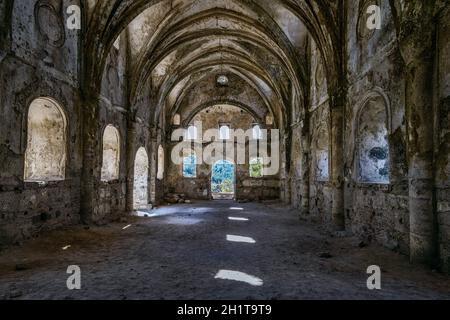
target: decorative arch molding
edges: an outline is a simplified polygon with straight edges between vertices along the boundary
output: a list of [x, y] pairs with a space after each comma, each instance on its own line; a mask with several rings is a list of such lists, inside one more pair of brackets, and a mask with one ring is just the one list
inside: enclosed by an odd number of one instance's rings
[[357, 111], [355, 121], [356, 128], [359, 130], [357, 121], [359, 121], [361, 114], [366, 106], [368, 102], [379, 97], [382, 98], [385, 106], [387, 119], [386, 122], [386, 126], [390, 135], [392, 131], [391, 106], [390, 99], [381, 87], [374, 87], [366, 93], [357, 105], [356, 109]]
[[63, 18], [62, 12], [63, 8], [62, 0], [38, 0], [35, 5], [34, 12], [34, 16], [39, 34], [40, 34], [45, 42], [54, 47], [59, 48], [63, 46], [65, 42], [66, 38], [65, 28]]
[[374, 36], [376, 30], [368, 30], [366, 23], [367, 10], [370, 5], [375, 5], [380, 6], [380, 0], [359, 0], [357, 27], [356, 25], [357, 38], [360, 41], [368, 40]]

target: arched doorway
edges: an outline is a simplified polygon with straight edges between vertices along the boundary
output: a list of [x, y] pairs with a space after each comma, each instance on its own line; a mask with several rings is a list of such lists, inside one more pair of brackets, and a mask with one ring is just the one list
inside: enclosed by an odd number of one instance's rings
[[235, 166], [233, 162], [226, 160], [218, 160], [214, 165], [212, 169], [211, 178], [211, 195], [214, 200], [231, 200], [235, 199], [236, 186], [235, 185]]
[[145, 148], [141, 147], [136, 154], [135, 160], [134, 171], [133, 197], [133, 210], [148, 209], [149, 199], [148, 183], [149, 163], [149, 159]]

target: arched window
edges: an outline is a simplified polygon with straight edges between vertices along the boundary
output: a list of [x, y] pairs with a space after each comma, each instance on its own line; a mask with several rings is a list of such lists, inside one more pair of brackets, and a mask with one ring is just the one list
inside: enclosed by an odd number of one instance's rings
[[158, 163], [157, 178], [158, 180], [162, 180], [164, 179], [165, 163], [165, 159], [164, 150], [161, 144], [158, 148]]
[[230, 127], [227, 125], [222, 125], [219, 130], [220, 140], [229, 140], [230, 138]]
[[250, 161], [250, 177], [255, 178], [259, 178], [263, 177], [263, 158], [259, 157], [257, 158], [252, 158]]
[[101, 179], [104, 181], [110, 181], [119, 179], [120, 167], [120, 138], [118, 130], [112, 125], [108, 125], [104, 131], [103, 140], [103, 160], [101, 174]]
[[38, 98], [31, 103], [28, 113], [27, 136], [27, 146], [25, 155], [24, 178], [27, 181], [55, 181], [65, 179], [66, 155], [66, 119], [62, 110], [56, 102], [48, 98]]
[[186, 132], [186, 140], [194, 140], [198, 139], [198, 130], [196, 126], [192, 125], [190, 126], [189, 126]]
[[263, 138], [263, 132], [260, 126], [258, 125], [254, 125], [253, 128], [253, 139], [256, 140], [262, 140]]
[[148, 198], [149, 193], [148, 190], [148, 183], [149, 163], [149, 159], [146, 151], [144, 147], [142, 147], [136, 152], [134, 171], [134, 180], [133, 201], [135, 210], [142, 209], [146, 209], [149, 203]]
[[389, 156], [388, 129], [388, 123], [386, 103], [382, 96], [375, 96], [364, 105], [359, 114], [357, 129], [357, 175], [357, 181], [365, 183], [377, 183], [382, 184], [389, 183], [390, 179]]
[[181, 124], [181, 118], [180, 114], [175, 114], [173, 118], [173, 125], [178, 126]]
[[197, 176], [197, 158], [194, 152], [191, 155], [184, 157], [183, 162], [183, 176], [186, 178], [196, 178]]

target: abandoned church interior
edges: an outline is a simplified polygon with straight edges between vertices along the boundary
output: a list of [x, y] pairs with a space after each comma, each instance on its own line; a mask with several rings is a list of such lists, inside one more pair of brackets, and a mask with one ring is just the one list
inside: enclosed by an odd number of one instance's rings
[[[444, 0], [0, 0], [0, 299], [434, 299], [450, 299], [450, 4]], [[69, 265], [81, 270], [80, 288], [70, 288], [67, 282]], [[382, 275], [381, 287], [369, 287], [370, 266], [378, 266]], [[211, 162], [205, 155], [219, 145], [228, 151]], [[179, 161], [173, 161], [182, 143], [194, 146], [190, 152], [183, 148]], [[226, 147], [244, 149], [244, 160]], [[243, 140], [235, 140], [235, 132], [247, 132]], [[218, 132], [210, 138], [207, 131]]]

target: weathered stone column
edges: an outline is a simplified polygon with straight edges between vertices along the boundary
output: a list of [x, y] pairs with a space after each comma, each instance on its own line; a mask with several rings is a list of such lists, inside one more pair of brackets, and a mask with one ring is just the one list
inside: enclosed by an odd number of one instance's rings
[[402, 28], [399, 41], [406, 68], [406, 113], [408, 129], [409, 199], [410, 223], [410, 256], [411, 262], [433, 264], [436, 257], [436, 241], [434, 195], [433, 140], [433, 85], [434, 57], [435, 53], [434, 46], [435, 31], [432, 19], [432, 9], [427, 7], [425, 3], [420, 4], [421, 9], [416, 8], [412, 2], [404, 13], [405, 19], [402, 23]]
[[344, 119], [344, 100], [342, 96], [337, 97], [332, 97], [330, 106], [331, 110], [331, 172], [332, 194], [332, 219], [334, 227], [338, 230], [341, 231], [345, 229], [344, 200], [344, 146], [343, 141]]
[[83, 162], [81, 186], [81, 219], [83, 223], [91, 223], [96, 221], [95, 217], [97, 212], [96, 205], [98, 202], [98, 195], [97, 191], [100, 183], [101, 175], [100, 153], [101, 139], [99, 135], [98, 125], [99, 117], [98, 100], [94, 97], [90, 96], [83, 99], [82, 111], [83, 155]]
[[310, 140], [309, 123], [309, 119], [304, 119], [301, 130], [301, 183], [300, 196], [301, 194], [300, 212], [301, 216], [305, 216], [309, 215], [310, 188]]
[[126, 153], [126, 168], [127, 180], [126, 186], [127, 190], [126, 195], [126, 208], [127, 212], [132, 212], [134, 209], [134, 176], [135, 160], [135, 156], [137, 151], [135, 146], [136, 144], [136, 122], [132, 119], [129, 113], [127, 121], [127, 130]]

